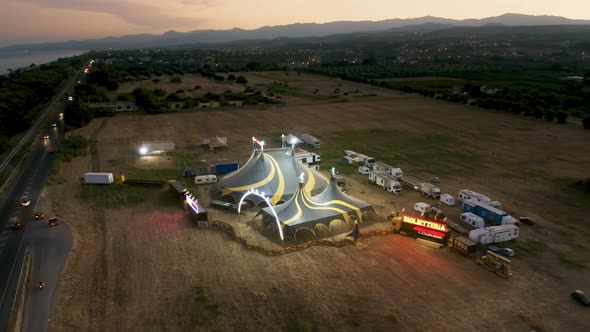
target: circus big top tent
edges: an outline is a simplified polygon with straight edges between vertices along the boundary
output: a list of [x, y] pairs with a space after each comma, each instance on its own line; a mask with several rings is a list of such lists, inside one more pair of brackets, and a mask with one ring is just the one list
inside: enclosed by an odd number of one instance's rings
[[[299, 189], [298, 179], [303, 172], [305, 180], [303, 190], [312, 196], [321, 192], [328, 184], [328, 179], [319, 172], [306, 167], [296, 159], [290, 147], [268, 149], [254, 149], [250, 158], [243, 167], [227, 175], [219, 181], [217, 196], [226, 200], [230, 199], [237, 203], [248, 190], [256, 190], [265, 194], [273, 205], [289, 200]], [[260, 197], [252, 195], [247, 198], [257, 205], [263, 201]]]
[[[348, 223], [354, 219], [362, 221], [365, 213], [374, 211], [370, 204], [345, 194], [338, 188], [333, 173], [329, 186], [321, 193], [312, 198], [305, 190], [297, 190], [296, 194], [286, 203], [275, 206], [274, 209], [280, 222], [283, 227], [283, 231], [286, 236], [295, 237], [298, 230], [304, 228], [309, 230], [315, 234], [315, 229], [318, 224], [328, 227], [333, 220], [342, 220]], [[259, 214], [261, 214], [264, 222], [275, 222], [275, 216], [272, 212], [271, 207], [267, 207], [260, 210]]]

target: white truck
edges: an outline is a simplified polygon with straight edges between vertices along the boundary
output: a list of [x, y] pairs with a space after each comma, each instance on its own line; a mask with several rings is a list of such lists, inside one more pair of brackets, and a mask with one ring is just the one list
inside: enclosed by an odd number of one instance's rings
[[420, 184], [420, 189], [424, 196], [435, 198], [435, 199], [440, 197], [441, 193], [440, 189], [432, 184], [424, 182]]
[[[392, 177], [388, 174], [382, 171], [377, 171], [371, 170], [368, 172], [369, 176], [369, 182], [377, 185], [381, 187], [381, 188], [397, 195], [401, 193], [401, 185], [396, 179]], [[365, 166], [360, 166], [363, 167]]]
[[382, 162], [375, 162], [375, 170], [383, 171], [391, 176], [396, 178], [397, 179], [403, 177], [403, 173], [401, 169], [402, 168], [397, 168], [389, 165]]
[[517, 238], [519, 235], [519, 227], [512, 225], [501, 225], [497, 226], [494, 226], [472, 230], [469, 234], [469, 239], [477, 243], [488, 244], [492, 243], [496, 243], [508, 241]]
[[344, 150], [344, 158], [348, 160], [350, 165], [353, 162], [357, 162], [361, 165], [369, 167], [370, 169], [374, 169], [375, 165], [375, 159], [371, 157], [365, 155], [351, 150]]
[[298, 138], [307, 144], [313, 146], [314, 148], [318, 148], [320, 147], [320, 143], [319, 139], [318, 139], [313, 136], [309, 134], [300, 134], [302, 135], [298, 135]]
[[84, 175], [80, 177], [80, 183], [83, 184], [109, 184], [113, 183], [113, 174], [111, 173], [89, 172], [84, 174]]

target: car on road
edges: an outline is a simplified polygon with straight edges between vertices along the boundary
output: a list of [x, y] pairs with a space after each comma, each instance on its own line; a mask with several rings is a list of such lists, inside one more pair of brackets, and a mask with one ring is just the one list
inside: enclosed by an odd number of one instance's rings
[[53, 128], [57, 127], [57, 124], [56, 123], [52, 123], [51, 126]]
[[42, 220], [44, 218], [44, 214], [39, 212], [37, 213], [35, 213], [34, 218], [36, 220]]
[[433, 183], [440, 183], [440, 178], [438, 177], [433, 177], [429, 180]]
[[59, 223], [59, 221], [57, 217], [51, 217], [50, 219], [49, 217], [48, 224], [50, 226], [57, 226]]
[[18, 230], [22, 229], [22, 224], [19, 222], [15, 222], [10, 225], [10, 226], [12, 230]]
[[28, 207], [30, 205], [31, 201], [28, 199], [23, 199], [25, 200], [21, 201], [21, 206], [26, 207]]
[[42, 137], [46, 140], [48, 140], [50, 138], [49, 135], [45, 135]]
[[575, 290], [571, 293], [571, 297], [581, 304], [585, 306], [590, 306], [590, 299], [580, 290]]
[[521, 224], [523, 223], [528, 225], [533, 226], [536, 224], [536, 221], [529, 217], [523, 216], [518, 218]]

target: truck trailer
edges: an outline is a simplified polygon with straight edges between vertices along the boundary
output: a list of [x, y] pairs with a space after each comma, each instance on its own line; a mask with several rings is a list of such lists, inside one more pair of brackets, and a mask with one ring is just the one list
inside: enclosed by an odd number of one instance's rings
[[507, 258], [493, 252], [487, 249], [485, 255], [477, 258], [476, 263], [504, 278], [508, 278], [512, 276], [511, 267], [511, 261]]
[[113, 175], [114, 174], [110, 173], [89, 172], [84, 174], [84, 175], [80, 177], [80, 183], [83, 184], [109, 184], [113, 183]]
[[413, 177], [408, 176], [404, 176], [399, 179], [401, 183], [405, 184], [412, 188], [416, 190], [420, 190], [422, 182], [417, 179]]

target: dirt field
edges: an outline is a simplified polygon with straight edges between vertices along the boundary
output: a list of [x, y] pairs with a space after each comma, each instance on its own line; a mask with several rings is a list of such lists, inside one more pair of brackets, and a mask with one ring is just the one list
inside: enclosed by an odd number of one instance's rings
[[[64, 218], [74, 231], [75, 243], [58, 288], [51, 328], [59, 331], [264, 330], [375, 330], [441, 330], [496, 331], [500, 330], [573, 331], [589, 330], [588, 310], [569, 299], [570, 290], [578, 288], [590, 293], [590, 229], [585, 216], [590, 212], [589, 198], [566, 187], [562, 179], [586, 179], [590, 165], [590, 134], [577, 127], [534, 120], [321, 77], [304, 75], [284, 77], [279, 73], [247, 73], [252, 85], [284, 81], [306, 91], [358, 90], [359, 97], [350, 97], [348, 102], [306, 99], [303, 93], [286, 95], [288, 105], [146, 116], [137, 114], [96, 120], [76, 133], [97, 141], [88, 156], [75, 159], [61, 170], [59, 183], [47, 188], [53, 211]], [[270, 257], [247, 249], [223, 233], [196, 228], [165, 189], [157, 189], [143, 202], [130, 206], [106, 209], [95, 201], [83, 199], [83, 188], [76, 182], [79, 175], [90, 170], [124, 172], [128, 165], [150, 168], [134, 157], [139, 140], [173, 140], [180, 151], [194, 151], [194, 159], [246, 161], [251, 151], [250, 137], [255, 136], [277, 142], [276, 133], [307, 132], [317, 134], [375, 129], [397, 132], [446, 134], [456, 138], [462, 150], [477, 156], [482, 169], [444, 176], [439, 187], [455, 196], [460, 188], [474, 189], [501, 201], [514, 216], [527, 215], [537, 219], [537, 227], [521, 227], [521, 237], [509, 246], [515, 249], [512, 279], [504, 280], [450, 250], [423, 247], [410, 238], [394, 235], [361, 238], [357, 245], [339, 248], [317, 247], [277, 257]], [[373, 204], [382, 216], [425, 199], [407, 190], [397, 197], [369, 185], [360, 173], [347, 176], [349, 193]], [[201, 139], [215, 135], [230, 136], [230, 149], [213, 153], [197, 147]], [[240, 225], [239, 231], [248, 233], [248, 214], [239, 217], [210, 208], [210, 219], [224, 219]], [[425, 177], [432, 174], [421, 173], [409, 162], [403, 164], [404, 173]], [[214, 187], [202, 187], [198, 193], [204, 198]], [[444, 210], [456, 219], [459, 209]], [[329, 149], [329, 134], [321, 149]], [[170, 160], [161, 162], [166, 168], [173, 164]]]

